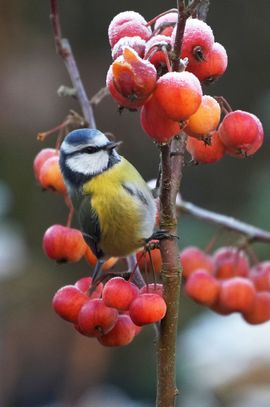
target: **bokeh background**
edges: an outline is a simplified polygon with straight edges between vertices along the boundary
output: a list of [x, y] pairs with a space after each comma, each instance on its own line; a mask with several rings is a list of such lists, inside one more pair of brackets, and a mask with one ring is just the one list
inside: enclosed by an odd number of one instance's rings
[[[58, 318], [51, 309], [51, 298], [57, 289], [67, 283], [72, 283], [89, 272], [85, 262], [74, 265], [57, 265], [45, 258], [41, 245], [43, 232], [53, 223], [66, 223], [67, 210], [60, 196], [40, 190], [35, 181], [32, 170], [33, 158], [42, 147], [54, 146], [54, 135], [42, 144], [36, 140], [36, 134], [54, 127], [62, 121], [70, 109], [80, 110], [74, 100], [58, 97], [56, 92], [61, 84], [70, 85], [62, 60], [56, 55], [49, 18], [49, 1], [38, 1], [1, 0], [0, 27], [0, 90], [1, 94], [0, 117], [0, 313], [0, 407], [75, 406], [153, 406], [155, 397], [155, 354], [152, 328], [146, 329], [127, 348], [109, 349], [100, 346], [96, 341], [81, 336], [68, 324]], [[270, 230], [270, 165], [269, 161], [270, 93], [269, 69], [270, 65], [270, 1], [235, 0], [217, 1], [212, 0], [208, 18], [216, 39], [226, 47], [229, 58], [228, 70], [222, 79], [205, 91], [210, 94], [225, 96], [233, 108], [251, 111], [261, 118], [265, 131], [265, 144], [252, 159], [240, 160], [226, 157], [215, 165], [185, 168], [182, 192], [184, 198], [212, 210], [222, 212]], [[254, 406], [265, 407], [270, 405], [270, 323], [257, 327], [250, 327], [237, 316], [223, 317], [207, 312], [182, 296], [179, 334], [178, 365], [178, 380], [181, 393], [179, 405], [186, 407], [249, 407]], [[107, 36], [107, 27], [114, 14], [132, 8], [150, 19], [166, 9], [175, 7], [175, 1], [150, 0], [136, 3], [132, 1], [102, 2], [62, 0], [59, 4], [63, 35], [69, 37], [89, 98], [104, 86], [106, 74], [111, 59]], [[138, 113], [124, 112], [119, 116], [115, 103], [108, 96], [95, 110], [98, 127], [103, 131], [113, 132], [123, 143], [121, 151], [138, 169], [146, 179], [154, 178], [157, 172], [158, 150], [139, 127]], [[187, 217], [181, 221], [180, 247], [195, 243], [204, 249], [218, 229]], [[260, 244], [255, 246], [258, 259], [270, 259], [269, 246]], [[237, 236], [225, 235], [226, 243], [232, 242]]]

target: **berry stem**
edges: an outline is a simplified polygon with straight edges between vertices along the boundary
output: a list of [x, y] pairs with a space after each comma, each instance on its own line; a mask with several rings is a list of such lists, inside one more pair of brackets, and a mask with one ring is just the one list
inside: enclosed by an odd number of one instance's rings
[[50, 0], [51, 10], [50, 18], [52, 23], [52, 27], [54, 35], [56, 48], [57, 53], [61, 56], [64, 61], [66, 67], [70, 77], [72, 84], [74, 88], [85, 119], [88, 123], [91, 128], [96, 128], [96, 124], [93, 111], [84, 87], [82, 83], [77, 65], [70, 45], [68, 40], [62, 37], [60, 21], [58, 13], [57, 4], [57, 0]]

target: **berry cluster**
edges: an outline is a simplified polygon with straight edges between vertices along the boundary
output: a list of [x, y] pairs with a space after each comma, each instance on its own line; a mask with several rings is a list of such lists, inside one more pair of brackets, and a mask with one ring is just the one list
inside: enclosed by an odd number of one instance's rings
[[96, 286], [92, 285], [92, 281], [91, 277], [84, 277], [76, 282], [74, 285], [68, 285], [59, 289], [54, 296], [52, 304], [56, 313], [64, 319], [73, 323], [77, 331], [86, 336], [91, 337], [96, 337], [101, 344], [105, 346], [123, 346], [129, 344], [133, 339], [141, 330], [143, 325], [159, 322], [164, 316], [166, 312], [166, 304], [162, 296], [163, 293], [161, 284], [151, 284], [144, 286], [140, 289], [134, 284], [121, 277], [113, 277], [104, 284], [100, 283]]
[[[263, 140], [263, 128], [258, 118], [254, 115], [240, 110], [232, 111], [223, 98], [217, 98], [207, 95], [203, 95], [201, 83], [209, 83], [223, 75], [227, 67], [227, 56], [225, 48], [215, 41], [211, 27], [201, 20], [194, 18], [189, 18], [186, 22], [181, 51], [180, 71], [173, 71], [174, 46], [177, 40], [176, 24], [178, 16], [177, 12], [170, 12], [154, 19], [148, 23], [139, 13], [132, 11], [124, 11], [114, 17], [109, 26], [108, 32], [112, 53], [113, 62], [108, 71], [106, 83], [112, 96], [120, 106], [130, 109], [140, 108], [141, 126], [148, 135], [158, 143], [165, 143], [184, 130], [188, 136], [187, 149], [195, 162], [202, 163], [214, 163], [223, 157], [225, 153], [240, 158], [254, 154], [261, 147]], [[221, 120], [221, 113], [225, 115]]]
[[251, 267], [247, 256], [244, 251], [234, 247], [222, 247], [215, 251], [212, 256], [208, 254], [196, 247], [191, 246], [184, 249], [181, 253], [181, 260], [183, 268], [183, 274], [185, 281], [185, 291], [187, 295], [200, 304], [208, 306], [214, 311], [223, 315], [227, 315], [233, 312], [240, 312], [245, 320], [251, 324], [259, 324], [270, 320], [270, 261], [258, 263]]

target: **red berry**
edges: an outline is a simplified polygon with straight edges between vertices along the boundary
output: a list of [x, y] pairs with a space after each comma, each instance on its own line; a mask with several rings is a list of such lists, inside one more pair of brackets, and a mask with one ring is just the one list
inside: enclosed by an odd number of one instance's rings
[[156, 322], [160, 321], [164, 317], [166, 313], [166, 304], [163, 298], [159, 294], [151, 293], [143, 293], [136, 297], [134, 301], [131, 304], [129, 310], [130, 316], [132, 320], [135, 324], [139, 326]]
[[154, 32], [160, 34], [170, 37], [172, 35], [173, 29], [177, 22], [178, 18], [178, 13], [176, 12], [170, 12], [160, 17], [155, 21], [154, 28]]
[[[84, 277], [80, 279], [75, 283], [75, 287], [77, 288], [88, 295], [88, 290], [92, 288], [92, 278], [90, 277]], [[100, 283], [96, 286], [95, 290], [92, 293], [89, 298], [93, 299], [96, 298], [100, 298], [102, 293], [103, 288], [103, 284], [101, 283]]]
[[267, 261], [259, 263], [251, 268], [250, 272], [249, 277], [253, 282], [257, 291], [270, 291], [270, 261]]
[[[110, 92], [117, 102], [128, 108], [142, 106], [148, 98], [155, 88], [156, 84], [157, 75], [155, 67], [150, 62], [139, 57], [139, 55], [131, 47], [124, 47], [123, 54], [114, 61], [111, 67], [111, 73], [109, 69], [107, 77], [107, 85]], [[118, 98], [117, 94], [121, 94], [121, 99]]]
[[156, 89], [154, 94], [157, 101], [164, 113], [169, 119], [177, 121], [183, 121], [187, 119], [197, 111], [201, 103], [202, 97], [202, 89], [199, 81], [192, 73], [184, 71], [185, 72], [168, 72], [158, 79]]
[[[181, 53], [181, 58], [187, 57], [189, 62], [198, 61], [206, 60], [210, 53], [214, 43], [214, 38], [213, 33], [211, 27], [207, 25], [204, 21], [197, 19], [191, 19], [191, 18], [187, 20], [184, 33], [183, 42]], [[176, 28], [175, 26], [172, 36], [173, 42], [175, 42]]]
[[[149, 252], [145, 252], [144, 250], [139, 251], [136, 255], [138, 264], [139, 267], [142, 272], [152, 271], [152, 263], [154, 270], [156, 273], [160, 273], [161, 269], [162, 262], [160, 250], [157, 248], [152, 250], [151, 251], [150, 255]], [[150, 258], [151, 255], [151, 260]], [[151, 261], [152, 258], [152, 262]]]
[[43, 189], [50, 189], [56, 192], [58, 192], [65, 195], [67, 193], [66, 188], [64, 181], [63, 176], [60, 169], [59, 160], [59, 155], [55, 155], [47, 159], [41, 167], [40, 169], [39, 176], [39, 182]]
[[[263, 137], [263, 129], [261, 124], [258, 118], [254, 115], [244, 111], [238, 110], [229, 113], [225, 116], [219, 127], [219, 135], [222, 142], [227, 148], [228, 153], [236, 157], [240, 158], [244, 156], [253, 154], [257, 149], [261, 146]], [[254, 145], [256, 145], [256, 148], [254, 152]]]
[[37, 179], [38, 182], [40, 178], [40, 172], [41, 168], [46, 161], [50, 158], [54, 156], [59, 156], [59, 150], [57, 150], [53, 148], [45, 148], [41, 150], [36, 156], [33, 163], [33, 168], [36, 179]]
[[215, 274], [217, 278], [224, 279], [234, 277], [236, 276], [247, 277], [249, 273], [249, 261], [244, 251], [239, 249], [235, 247], [221, 247], [214, 253], [213, 258], [216, 270], [215, 269]]
[[178, 122], [170, 119], [166, 116], [164, 112], [159, 105], [154, 96], [153, 96], [142, 106], [140, 118], [141, 125], [146, 134], [158, 143], [165, 143], [169, 141], [173, 137], [180, 133], [180, 126]]
[[59, 289], [55, 294], [52, 301], [52, 305], [56, 313], [64, 319], [71, 322], [77, 322], [78, 315], [80, 310], [85, 303], [90, 299], [86, 294], [82, 292], [76, 287], [72, 285], [68, 285]]
[[249, 279], [242, 277], [234, 277], [229, 279], [221, 281], [221, 287], [219, 297], [219, 302], [222, 304], [223, 308], [229, 312], [240, 312], [244, 313], [249, 312], [252, 308], [254, 304], [255, 300], [256, 292], [255, 288], [253, 284]]
[[151, 28], [146, 26], [146, 21], [143, 16], [136, 12], [132, 11], [125, 11], [118, 14], [114, 17], [110, 23], [108, 30], [109, 41], [112, 48], [122, 37], [131, 37], [138, 36], [144, 40], [148, 40], [152, 33]]
[[196, 75], [199, 80], [204, 83], [211, 83], [218, 79], [219, 77], [223, 75], [227, 67], [228, 59], [226, 51], [224, 47], [220, 43], [215, 42], [209, 54], [208, 55], [206, 60], [200, 61], [193, 59], [188, 63], [187, 70], [191, 72]]
[[137, 286], [121, 277], [114, 277], [109, 280], [104, 286], [102, 294], [102, 298], [105, 304], [110, 307], [113, 307], [119, 310], [128, 310], [131, 303], [137, 296], [139, 293], [139, 289]]
[[142, 58], [144, 57], [145, 49], [145, 44], [146, 44], [145, 40], [144, 40], [138, 36], [133, 36], [135, 37], [124, 37], [119, 40], [114, 46], [112, 50], [112, 57], [114, 61], [117, 57], [118, 57], [123, 54], [123, 49], [127, 46], [128, 46], [137, 52], [140, 57]]
[[43, 237], [43, 249], [46, 255], [50, 258], [59, 262], [76, 262], [80, 260], [85, 253], [86, 249], [86, 244], [83, 238], [82, 234], [79, 230], [71, 228], [56, 224], [47, 229]]
[[150, 283], [145, 285], [140, 289], [140, 293], [154, 293], [160, 295], [162, 298], [163, 296], [164, 289], [163, 288], [163, 284], [157, 283]]
[[260, 324], [270, 320], [270, 293], [268, 292], [257, 292], [255, 297], [255, 301], [251, 309], [247, 312], [243, 314], [244, 319], [249, 323], [252, 324]]
[[207, 271], [201, 268], [193, 272], [188, 278], [185, 285], [185, 290], [188, 296], [202, 305], [206, 305], [210, 306], [216, 302], [219, 294], [220, 288], [220, 284], [216, 278]]
[[192, 137], [188, 137], [186, 146], [187, 150], [191, 155], [193, 160], [199, 163], [206, 164], [214, 163], [220, 160], [224, 155], [226, 150], [218, 135], [218, 132], [210, 133], [209, 142], [206, 142], [197, 138]]
[[165, 49], [170, 50], [172, 45], [171, 44], [171, 38], [167, 36], [163, 35], [156, 35], [149, 39], [146, 44], [145, 49], [145, 55], [149, 60], [158, 70], [161, 65], [161, 67], [165, 66], [167, 69], [166, 59], [163, 51], [159, 50], [161, 46], [167, 48]]
[[180, 257], [183, 270], [183, 278], [187, 278], [197, 269], [201, 268], [208, 271], [209, 273], [213, 273], [214, 271], [214, 264], [210, 256], [208, 255], [200, 249], [194, 246], [188, 246], [180, 253]]
[[107, 333], [114, 327], [117, 321], [118, 317], [118, 311], [115, 309], [107, 306], [102, 299], [90, 299], [84, 304], [79, 313], [78, 318], [78, 326], [80, 332], [87, 336], [91, 336], [98, 337]]
[[132, 341], [134, 337], [136, 332], [136, 328], [134, 324], [131, 320], [129, 316], [125, 314], [121, 314], [123, 315], [119, 315], [116, 323], [112, 330], [111, 330], [106, 334], [98, 337], [98, 340], [102, 345], [111, 347], [116, 346], [123, 346], [127, 345]]

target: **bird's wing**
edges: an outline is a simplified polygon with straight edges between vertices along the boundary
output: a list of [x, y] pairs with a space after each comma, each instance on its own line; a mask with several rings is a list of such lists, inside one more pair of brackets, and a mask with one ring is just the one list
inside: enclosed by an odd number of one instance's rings
[[78, 212], [79, 216], [79, 221], [83, 235], [84, 239], [91, 249], [97, 258], [101, 258], [105, 255], [99, 247], [100, 235], [101, 234], [100, 230], [100, 226], [97, 214], [96, 213], [91, 204], [91, 199], [90, 195], [86, 195], [82, 198]]

